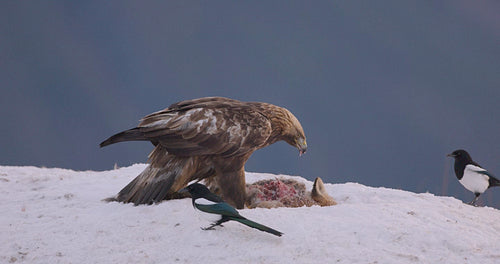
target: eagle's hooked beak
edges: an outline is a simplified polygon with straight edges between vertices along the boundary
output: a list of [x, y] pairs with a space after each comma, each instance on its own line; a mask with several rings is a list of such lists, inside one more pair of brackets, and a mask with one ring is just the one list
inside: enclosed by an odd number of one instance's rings
[[307, 148], [307, 144], [305, 139], [301, 138], [296, 141], [296, 145], [299, 150], [299, 156], [302, 156], [305, 152], [306, 154]]

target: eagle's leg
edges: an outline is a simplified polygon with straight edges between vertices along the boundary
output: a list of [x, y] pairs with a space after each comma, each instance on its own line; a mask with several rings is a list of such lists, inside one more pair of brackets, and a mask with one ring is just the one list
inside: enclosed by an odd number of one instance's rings
[[203, 230], [214, 230], [214, 227], [217, 226], [222, 226], [222, 223], [229, 221], [230, 219], [226, 218], [228, 217], [223, 216], [222, 218], [208, 227], [204, 228], [200, 228]]
[[222, 197], [225, 201], [238, 209], [243, 209], [245, 204], [246, 198], [246, 187], [244, 169], [242, 168], [237, 171], [227, 172], [223, 172], [221, 176], [217, 178], [219, 187], [221, 191]]

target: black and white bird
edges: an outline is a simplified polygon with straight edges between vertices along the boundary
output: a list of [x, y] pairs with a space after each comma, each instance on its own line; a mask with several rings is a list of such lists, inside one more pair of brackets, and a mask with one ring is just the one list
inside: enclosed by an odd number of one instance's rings
[[191, 194], [193, 207], [201, 211], [206, 213], [220, 215], [221, 218], [208, 227], [202, 229], [207, 230], [213, 229], [216, 226], [221, 226], [221, 224], [231, 220], [236, 221], [248, 226], [280, 237], [283, 233], [250, 220], [240, 215], [236, 209], [225, 202], [218, 196], [213, 193], [204, 185], [198, 183], [194, 183], [179, 191], [180, 192], [188, 192]]
[[468, 204], [474, 205], [474, 206], [480, 195], [488, 189], [488, 188], [496, 186], [500, 186], [500, 180], [499, 180], [486, 170], [481, 167], [478, 163], [474, 162], [469, 154], [464, 150], [461, 149], [453, 151], [451, 154], [446, 155], [455, 159], [454, 166], [455, 174], [461, 184], [468, 190], [474, 193], [476, 197]]

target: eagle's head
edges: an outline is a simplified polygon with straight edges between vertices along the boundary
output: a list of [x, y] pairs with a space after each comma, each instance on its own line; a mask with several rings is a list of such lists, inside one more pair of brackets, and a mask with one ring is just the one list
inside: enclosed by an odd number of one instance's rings
[[285, 109], [286, 111], [286, 118], [287, 122], [284, 123], [284, 128], [282, 132], [283, 140], [289, 144], [296, 147], [299, 151], [300, 156], [307, 151], [307, 146], [306, 137], [302, 127], [300, 123], [296, 117], [289, 111]]

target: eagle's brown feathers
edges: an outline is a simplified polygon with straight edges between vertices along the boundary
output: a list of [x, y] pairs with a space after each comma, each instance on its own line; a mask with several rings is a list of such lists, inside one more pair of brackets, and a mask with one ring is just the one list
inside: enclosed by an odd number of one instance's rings
[[245, 102], [219, 97], [207, 97], [175, 103], [161, 111], [153, 113], [143, 118], [137, 127], [114, 135], [101, 143], [101, 147], [123, 141], [144, 140], [150, 141], [156, 146], [149, 157], [149, 166], [113, 198], [118, 201], [139, 204], [150, 204], [175, 197], [178, 190], [184, 187], [192, 180], [206, 179], [211, 186], [217, 187], [225, 200], [238, 208], [243, 208], [245, 200], [245, 184], [244, 165], [252, 153], [256, 150], [282, 140], [299, 149], [300, 154], [304, 153], [307, 147], [305, 135], [299, 122], [293, 114], [286, 109], [267, 103]]

